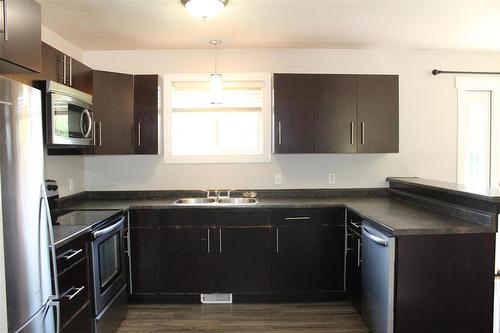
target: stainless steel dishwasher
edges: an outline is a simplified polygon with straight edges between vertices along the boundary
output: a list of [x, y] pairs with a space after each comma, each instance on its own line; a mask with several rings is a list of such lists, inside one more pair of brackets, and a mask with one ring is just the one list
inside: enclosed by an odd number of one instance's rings
[[381, 232], [363, 222], [362, 229], [362, 245], [363, 249], [362, 258], [362, 294], [361, 315], [372, 333], [392, 333], [394, 328], [394, 316], [393, 312], [394, 306], [394, 285], [395, 263], [395, 238], [386, 236]]

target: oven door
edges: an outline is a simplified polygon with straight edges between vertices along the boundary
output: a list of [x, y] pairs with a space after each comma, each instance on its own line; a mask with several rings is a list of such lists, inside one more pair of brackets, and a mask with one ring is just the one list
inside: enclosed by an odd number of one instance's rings
[[51, 137], [50, 143], [56, 145], [63, 145], [86, 146], [93, 145], [93, 138], [94, 134], [93, 123], [93, 116], [92, 105], [73, 97], [56, 93], [51, 93], [52, 108], [51, 123]]
[[125, 218], [123, 216], [100, 229], [93, 232], [91, 245], [92, 257], [93, 286], [94, 296], [94, 304], [95, 316], [98, 316], [105, 307], [122, 288], [126, 283], [125, 258], [123, 246], [124, 226], [124, 222]]

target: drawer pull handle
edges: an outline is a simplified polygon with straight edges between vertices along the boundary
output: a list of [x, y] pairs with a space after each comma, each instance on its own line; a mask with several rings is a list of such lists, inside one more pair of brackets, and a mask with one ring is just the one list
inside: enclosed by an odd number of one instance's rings
[[310, 220], [311, 218], [307, 216], [304, 216], [300, 217], [286, 217], [285, 220]]
[[[73, 286], [73, 287], [68, 290], [62, 297], [63, 298], [67, 298], [70, 300], [71, 300], [75, 297], [82, 291], [85, 289], [85, 286], [80, 286], [82, 287], [77, 288]], [[68, 294], [73, 290], [75, 290], [72, 294]]]
[[62, 258], [66, 260], [70, 260], [72, 258], [83, 252], [83, 249], [76, 250], [70, 249], [72, 250], [69, 250], [57, 257], [58, 259]]

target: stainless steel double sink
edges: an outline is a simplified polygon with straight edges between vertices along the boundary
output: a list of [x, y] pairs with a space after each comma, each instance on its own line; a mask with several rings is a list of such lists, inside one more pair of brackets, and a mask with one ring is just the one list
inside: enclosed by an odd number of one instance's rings
[[184, 198], [176, 200], [173, 204], [180, 205], [249, 205], [256, 204], [258, 201], [254, 198], [231, 198], [227, 197], [219, 198], [208, 198]]

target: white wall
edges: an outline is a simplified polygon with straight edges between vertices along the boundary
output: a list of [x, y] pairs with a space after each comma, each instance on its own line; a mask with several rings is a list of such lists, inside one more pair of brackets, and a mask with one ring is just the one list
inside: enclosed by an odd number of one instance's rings
[[[500, 55], [493, 53], [363, 50], [313, 50], [285, 49], [233, 50], [223, 49], [220, 56], [220, 71], [225, 72], [293, 72], [328, 73], [387, 73], [400, 75], [400, 154], [348, 155], [274, 155], [272, 163], [254, 164], [184, 165], [163, 165], [161, 156], [121, 156], [105, 157], [93, 156], [85, 157], [85, 182], [87, 190], [156, 189], [197, 189], [209, 187], [249, 188], [325, 188], [378, 187], [385, 186], [385, 176], [417, 176], [447, 181], [456, 181], [457, 127], [457, 95], [454, 76], [444, 75], [436, 77], [430, 73], [433, 68], [478, 71], [483, 70], [498, 71], [500, 67]], [[151, 51], [100, 51], [84, 52], [84, 59], [87, 64], [97, 69], [129, 73], [211, 72], [213, 64], [213, 50], [155, 50]], [[329, 172], [336, 172], [337, 184], [333, 186], [327, 184]], [[283, 173], [283, 185], [274, 185], [274, 173]]]
[[[54, 179], [58, 181], [60, 188], [60, 196], [63, 196], [84, 191], [85, 186], [84, 173], [84, 158], [81, 156], [49, 156], [45, 153], [45, 177], [48, 179]], [[65, 53], [75, 59], [81, 61], [83, 60], [83, 51], [73, 44], [46, 27], [42, 26], [42, 40], [46, 43]], [[70, 189], [70, 182], [71, 178], [74, 186]]]

